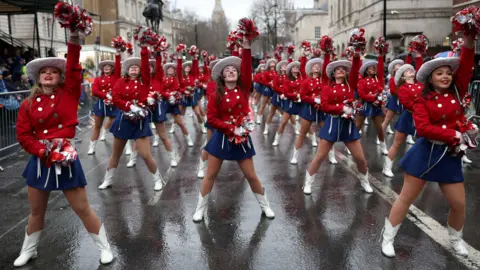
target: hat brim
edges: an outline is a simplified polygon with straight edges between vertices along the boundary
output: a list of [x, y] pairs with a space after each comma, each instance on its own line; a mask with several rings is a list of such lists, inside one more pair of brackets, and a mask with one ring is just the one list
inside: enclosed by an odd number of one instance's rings
[[415, 69], [412, 65], [408, 64], [404, 64], [406, 65], [402, 65], [396, 73], [395, 75], [394, 82], [395, 80], [395, 85], [398, 86], [401, 79], [405, 71], [409, 70], [410, 69], [415, 70]]
[[361, 67], [359, 71], [360, 75], [363, 77], [364, 74], [366, 70], [370, 67], [375, 66], [375, 67], [379, 64], [377, 63], [379, 62], [371, 60], [373, 61], [371, 61], [366, 62], [365, 60]]
[[163, 65], [164, 73], [166, 74], [168, 69], [170, 68], [174, 68], [175, 71], [176, 69], [176, 64], [172, 63], [167, 63]]
[[312, 69], [313, 65], [318, 64], [320, 65], [320, 74], [322, 70], [321, 71], [324, 61], [320, 58], [312, 58], [314, 59], [310, 59], [306, 64], [306, 73], [308, 76], [312, 73]]
[[299, 67], [300, 67], [300, 63], [301, 62], [296, 61], [292, 62], [288, 64], [286, 70], [288, 75], [289, 74], [291, 73], [291, 69], [296, 66]]
[[221, 60], [213, 67], [212, 74], [212, 78], [216, 81], [218, 81], [223, 72], [224, 69], [228, 66], [233, 66], [238, 70], [236, 71], [240, 72], [241, 62], [241, 58], [235, 56], [231, 56], [225, 58]]
[[339, 61], [335, 61], [328, 64], [326, 69], [327, 75], [331, 80], [333, 78], [333, 74], [336, 68], [341, 67], [347, 68], [346, 69], [348, 74], [350, 72], [352, 67], [352, 63], [350, 61], [346, 60], [337, 60]]
[[129, 68], [133, 65], [137, 65], [137, 66], [141, 67], [141, 58], [135, 57], [131, 57], [126, 59], [125, 59], [123, 63], [122, 69], [122, 73], [128, 73]]
[[399, 59], [396, 59], [394, 60], [389, 64], [388, 69], [388, 73], [391, 74], [392, 74], [394, 67], [399, 64], [400, 66], [401, 64], [401, 66], [405, 64], [403, 60]]
[[423, 84], [427, 82], [428, 78], [433, 71], [439, 67], [448, 66], [451, 68], [452, 72], [456, 72], [458, 70], [460, 63], [460, 58], [456, 57], [453, 57], [449, 58], [439, 58], [425, 62], [417, 73], [417, 81]]
[[192, 66], [192, 61], [187, 61], [183, 63], [182, 64], [182, 69], [183, 69], [187, 66]]
[[30, 61], [26, 66], [26, 69], [28, 77], [33, 80], [36, 80], [38, 76], [41, 69], [45, 67], [53, 67], [59, 69], [62, 74], [66, 71], [65, 70], [66, 60], [62, 58], [52, 57], [48, 57], [46, 58], [41, 58]]
[[266, 63], [266, 68], [269, 69], [271, 64], [273, 63], [275, 64], [275, 68], [278, 62], [276, 59], [269, 59]]
[[209, 65], [209, 69], [212, 70], [215, 65], [220, 61], [220, 59], [216, 59], [216, 60], [211, 61]]
[[264, 64], [259, 64], [255, 70], [255, 72], [259, 72], [262, 67], [264, 68], [267, 66]]
[[287, 60], [283, 60], [279, 62], [278, 62], [276, 66], [276, 70], [278, 74], [279, 73], [281, 72], [281, 67], [284, 65], [288, 66], [288, 62]]
[[114, 68], [115, 62], [111, 60], [103, 60], [105, 61], [101, 61], [98, 65], [99, 70], [103, 71], [104, 66], [109, 65], [113, 67], [111, 68]]

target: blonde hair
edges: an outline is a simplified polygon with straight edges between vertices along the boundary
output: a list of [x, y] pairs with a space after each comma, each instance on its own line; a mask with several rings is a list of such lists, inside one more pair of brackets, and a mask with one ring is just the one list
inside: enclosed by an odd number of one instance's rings
[[[33, 98], [34, 96], [39, 94], [43, 94], [43, 90], [42, 86], [39, 82], [39, 75], [37, 75], [35, 82], [36, 82], [32, 87], [30, 90], [30, 93], [27, 99], [30, 105]], [[65, 78], [63, 73], [61, 73], [60, 77], [60, 81], [58, 85], [57, 84], [57, 88], [63, 86], [65, 81]]]

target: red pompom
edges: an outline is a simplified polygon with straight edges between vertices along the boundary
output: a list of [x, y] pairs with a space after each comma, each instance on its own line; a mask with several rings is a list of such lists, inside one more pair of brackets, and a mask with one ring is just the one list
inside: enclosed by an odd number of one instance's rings
[[239, 37], [237, 35], [237, 31], [231, 31], [228, 36], [227, 39], [227, 49], [231, 51], [233, 51], [235, 48], [235, 46], [240, 45]]
[[134, 39], [139, 42], [140, 46], [145, 46], [149, 45], [150, 46], [154, 46], [157, 44], [159, 36], [150, 29], [146, 27], [140, 26], [138, 26], [134, 31]]
[[281, 54], [284, 50], [284, 46], [282, 44], [278, 44], [276, 47], [276, 51], [280, 53]]
[[189, 48], [188, 54], [189, 52], [189, 55], [193, 57], [198, 56], [198, 50], [197, 46], [193, 45]]
[[480, 35], [480, 9], [474, 6], [470, 6], [458, 12], [452, 17], [452, 21], [454, 28], [454, 32], [462, 32], [468, 36], [472, 36], [478, 39]]
[[314, 48], [312, 51], [313, 57], [317, 58], [320, 57], [321, 57], [321, 53], [322, 51], [318, 48]]
[[416, 35], [412, 40], [409, 45], [409, 50], [412, 51], [417, 52], [421, 54], [426, 54], [426, 53], [428, 49], [428, 42], [425, 36], [423, 35]]
[[213, 61], [217, 59], [218, 58], [214, 55], [210, 55], [209, 58], [210, 61]]
[[389, 45], [386, 41], [384, 37], [379, 37], [374, 43], [374, 47], [378, 53], [383, 54], [384, 54], [388, 53]]
[[289, 45], [291, 46], [288, 46], [287, 50], [287, 54], [290, 56], [294, 53], [295, 49], [295, 46], [293, 45]]
[[301, 48], [305, 51], [311, 51], [311, 43], [305, 40], [304, 40], [301, 45]]
[[245, 37], [247, 40], [252, 41], [260, 35], [255, 23], [253, 20], [247, 18], [243, 18], [239, 20], [238, 27], [236, 34], [241, 41]]
[[202, 50], [201, 54], [204, 59], [208, 59], [208, 52], [206, 50]]
[[133, 55], [133, 45], [131, 43], [127, 43], [126, 46], [126, 50], [129, 55]]
[[453, 41], [451, 47], [452, 47], [452, 51], [458, 56], [459, 54], [460, 56], [461, 50], [464, 44], [464, 40], [461, 38], [456, 39], [458, 40]]
[[362, 28], [358, 29], [354, 29], [351, 33], [350, 41], [349, 41], [348, 45], [352, 47], [353, 47], [355, 53], [359, 53], [363, 54], [365, 53], [366, 41], [364, 37], [365, 30]]
[[117, 50], [117, 52], [125, 52], [127, 49], [127, 42], [120, 36], [112, 38], [111, 45], [113, 48]]
[[322, 36], [321, 40], [320, 40], [318, 45], [319, 45], [320, 50], [327, 54], [331, 54], [334, 53], [335, 50], [334, 45], [334, 40], [330, 37], [326, 35], [324, 36]]
[[77, 5], [71, 5], [65, 2], [59, 2], [55, 5], [54, 12], [54, 16], [59, 22], [62, 28], [68, 28], [72, 33], [76, 31], [83, 33], [86, 36], [90, 35], [92, 31], [92, 20], [90, 16], [86, 10], [82, 8]]
[[186, 51], [186, 45], [184, 44], [180, 44], [176, 46], [176, 52], [178, 53], [182, 53]]
[[162, 52], [167, 51], [170, 46], [166, 40], [167, 39], [163, 36], [158, 36], [157, 39], [157, 41], [154, 46], [154, 50], [157, 52]]

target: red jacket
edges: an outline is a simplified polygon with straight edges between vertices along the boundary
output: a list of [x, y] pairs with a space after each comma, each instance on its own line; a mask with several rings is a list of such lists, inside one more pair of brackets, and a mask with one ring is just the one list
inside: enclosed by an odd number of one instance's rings
[[16, 126], [17, 136], [17, 140], [25, 151], [36, 156], [40, 156], [40, 150], [44, 150], [47, 148], [38, 140], [61, 138], [75, 138], [75, 128], [78, 124], [77, 114], [79, 101], [81, 93], [81, 84], [83, 79], [81, 74], [82, 68], [79, 62], [81, 46], [70, 43], [67, 44], [68, 51], [65, 72], [65, 83], [56, 89], [55, 93], [47, 95], [45, 94], [36, 94], [30, 99], [25, 100], [21, 105]]
[[263, 73], [262, 72], [263, 78], [260, 80], [264, 83], [263, 84], [269, 87], [273, 87], [273, 81], [275, 78], [277, 74], [276, 71], [270, 71], [270, 70]]
[[317, 78], [309, 77], [303, 81], [301, 92], [301, 100], [314, 106], [315, 102], [315, 98], [320, 98], [321, 91], [323, 87], [324, 83], [328, 83], [328, 77], [326, 73], [326, 68], [330, 61], [330, 55], [326, 53], [322, 68], [322, 76]]
[[293, 101], [297, 101], [298, 96], [300, 93], [301, 88], [302, 84], [302, 79], [299, 75], [295, 80], [291, 81], [287, 76], [285, 80], [284, 79], [283, 90], [283, 94], [289, 99]]
[[119, 79], [114, 87], [113, 92], [113, 96], [112, 100], [115, 106], [123, 111], [127, 112], [130, 111], [130, 106], [136, 102], [146, 104], [146, 100], [148, 96], [150, 89], [151, 76], [150, 75], [149, 54], [147, 47], [142, 47], [141, 54], [141, 79], [132, 80], [128, 78]]
[[[438, 94], [435, 92], [429, 92], [426, 97], [420, 97], [414, 101], [414, 107], [413, 116], [418, 135], [429, 140], [435, 140], [444, 142], [448, 144], [453, 144], [456, 135], [457, 121], [463, 121], [465, 117], [461, 106], [454, 92], [448, 92], [444, 94]], [[454, 79], [461, 101], [467, 92], [469, 83], [472, 75], [472, 70], [474, 62], [474, 48], [462, 48], [460, 66], [454, 76]]]
[[383, 55], [378, 57], [377, 72], [377, 78], [365, 77], [359, 80], [358, 85], [358, 93], [360, 99], [366, 102], [373, 102], [377, 100], [377, 96], [383, 92], [384, 86], [384, 59]]
[[101, 99], [107, 99], [106, 95], [109, 93], [111, 94], [113, 88], [116, 83], [116, 82], [121, 76], [121, 58], [120, 54], [115, 56], [115, 60], [114, 73], [111, 75], [102, 75], [96, 78], [92, 86], [92, 95]]
[[288, 79], [287, 75], [283, 74], [280, 74], [275, 77], [273, 84], [273, 89], [276, 93], [280, 95], [284, 93], [284, 81]]
[[199, 71], [198, 64], [198, 59], [193, 59], [192, 64], [192, 68], [190, 74], [186, 77], [183, 76], [182, 58], [180, 56], [177, 60], [177, 74], [178, 80], [180, 84], [180, 89], [182, 93], [182, 94], [186, 91], [188, 87], [195, 88], [195, 81], [198, 77], [198, 69]]
[[418, 83], [410, 84], [405, 84], [400, 87], [398, 93], [399, 102], [404, 106], [404, 108], [411, 112], [413, 112], [414, 103], [415, 99], [419, 97], [421, 94], [423, 90], [424, 86], [423, 84], [416, 82]]
[[248, 101], [249, 93], [249, 87], [252, 82], [252, 62], [251, 51], [248, 49], [243, 49], [242, 60], [240, 73], [242, 84], [245, 86], [242, 90], [238, 85], [233, 89], [229, 89], [225, 86], [225, 94], [221, 97], [219, 105], [217, 102], [217, 92], [215, 91], [210, 94], [207, 111], [208, 122], [212, 127], [229, 136], [233, 134], [235, 126], [231, 121], [241, 116], [247, 116], [250, 110]]
[[344, 100], [354, 99], [354, 86], [357, 85], [358, 78], [360, 65], [360, 58], [356, 56], [352, 58], [353, 60], [352, 68], [349, 74], [348, 82], [337, 84], [333, 81], [331, 84], [323, 86], [321, 93], [321, 107], [324, 112], [328, 114], [335, 115], [341, 115], [343, 112]]

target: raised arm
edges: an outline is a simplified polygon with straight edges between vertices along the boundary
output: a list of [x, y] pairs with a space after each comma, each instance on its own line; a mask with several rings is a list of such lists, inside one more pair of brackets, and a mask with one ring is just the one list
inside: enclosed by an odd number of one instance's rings
[[246, 48], [244, 47], [243, 53], [242, 54], [241, 69], [240, 74], [241, 72], [241, 78], [244, 89], [243, 90], [248, 94], [252, 83], [252, 60], [250, 47]]
[[177, 68], [176, 66], [177, 72], [176, 70], [177, 74], [177, 77], [180, 83], [181, 82], [183, 81], [183, 71], [182, 64], [183, 64], [182, 60], [182, 56], [180, 55], [178, 55], [177, 58]]
[[417, 53], [415, 59], [415, 65], [417, 72], [420, 69], [423, 64], [424, 63], [423, 58], [421, 54]]
[[114, 72], [113, 76], [115, 80], [119, 79], [121, 76], [121, 57], [120, 53], [116, 53], [115, 57], [115, 61]]
[[157, 52], [156, 57], [156, 65], [155, 72], [156, 70], [155, 76], [155, 80], [162, 84], [163, 82], [164, 73], [162, 63], [162, 59], [161, 52]]
[[[405, 65], [406, 64], [412, 64], [413, 61], [411, 53], [408, 53], [406, 57]], [[418, 68], [417, 69], [418, 71]]]
[[348, 80], [350, 87], [356, 87], [357, 85], [359, 75], [360, 63], [360, 56], [358, 55], [354, 55], [352, 63], [352, 67], [350, 72]]
[[378, 59], [377, 68], [377, 78], [379, 83], [383, 90], [385, 83], [385, 70], [384, 59], [384, 55], [379, 55]]
[[194, 57], [192, 60], [192, 74], [195, 79], [197, 79], [198, 78], [200, 74], [199, 73], [199, 62], [197, 57]]
[[467, 93], [470, 80], [473, 74], [474, 59], [475, 53], [473, 39], [471, 36], [466, 36], [464, 45], [462, 49], [460, 60], [460, 65], [455, 75], [455, 79], [457, 88], [461, 99], [463, 99], [464, 95]]
[[145, 85], [150, 86], [151, 75], [150, 74], [149, 54], [148, 48], [145, 46], [144, 45], [141, 49], [141, 73], [142, 83]]
[[328, 75], [326, 71], [326, 68], [331, 61], [331, 55], [328, 53], [327, 52], [324, 56], [324, 60], [322, 68], [322, 74], [321, 81], [322, 79], [322, 84], [327, 85], [329, 81]]
[[82, 72], [82, 68], [79, 61], [81, 48], [79, 44], [79, 40], [78, 33], [76, 37], [72, 32], [71, 38], [70, 36], [70, 41], [67, 46], [67, 55], [65, 75], [65, 83], [64, 87], [65, 91], [71, 95], [76, 99], [80, 99], [81, 94]]
[[302, 56], [300, 60], [300, 72], [303, 79], [306, 79], [307, 78], [306, 69], [307, 58], [306, 56]]

